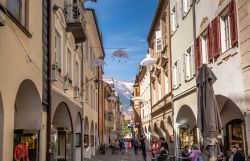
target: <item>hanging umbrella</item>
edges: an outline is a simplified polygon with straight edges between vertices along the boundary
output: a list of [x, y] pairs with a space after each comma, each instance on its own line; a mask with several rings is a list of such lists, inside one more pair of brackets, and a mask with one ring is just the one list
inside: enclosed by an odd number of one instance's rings
[[99, 67], [104, 65], [105, 63], [106, 62], [102, 59], [96, 59], [93, 61], [93, 65]]
[[117, 50], [116, 51], [112, 53], [112, 57], [114, 58], [118, 58], [120, 63], [122, 57], [123, 58], [128, 59], [128, 53], [125, 51], [121, 49]]
[[157, 61], [153, 58], [151, 58], [150, 54], [147, 54], [146, 58], [143, 59], [140, 63], [141, 66], [145, 66], [149, 67], [155, 64], [156, 62]]
[[196, 79], [198, 91], [198, 112], [197, 125], [201, 132], [201, 134], [203, 138], [203, 151], [209, 159], [211, 161], [215, 161], [220, 152], [219, 143], [219, 139], [218, 139], [221, 134], [222, 130], [222, 124], [218, 107], [213, 88], [212, 86], [216, 80], [216, 78], [214, 74], [211, 70], [211, 69], [206, 66], [208, 65], [203, 65], [198, 71], [197, 77]]

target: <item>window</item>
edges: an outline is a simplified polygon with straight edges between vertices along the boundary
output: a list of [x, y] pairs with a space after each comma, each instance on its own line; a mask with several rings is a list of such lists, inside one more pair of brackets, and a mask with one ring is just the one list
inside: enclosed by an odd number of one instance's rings
[[191, 3], [192, 0], [182, 0], [182, 7], [183, 17], [186, 16], [190, 9], [191, 5], [192, 1]]
[[80, 67], [78, 62], [76, 60], [75, 63], [75, 69], [76, 67], [75, 72], [75, 87], [76, 85], [79, 89], [80, 85]]
[[202, 59], [201, 57], [202, 61], [202, 64], [207, 64], [208, 62], [208, 53], [209, 43], [208, 45], [209, 41], [209, 37], [207, 33], [205, 33], [201, 38], [202, 53]]
[[172, 72], [173, 78], [173, 88], [176, 89], [180, 86], [180, 63], [178, 59], [175, 63], [174, 61], [173, 67], [171, 68], [173, 68], [172, 70], [173, 74]]
[[89, 101], [89, 90], [88, 79], [89, 78], [85, 77], [85, 81], [86, 87], [85, 92], [86, 96], [85, 98], [87, 105]]
[[62, 54], [62, 41], [61, 36], [57, 30], [56, 29], [55, 36], [55, 51], [56, 63], [58, 68], [61, 69], [62, 65], [62, 62], [61, 64], [62, 60], [61, 56]]
[[171, 27], [170, 25], [172, 35], [176, 30], [178, 26], [178, 22], [177, 7], [177, 3], [171, 11], [171, 15], [170, 19], [171, 23], [170, 21], [171, 25], [170, 23]]
[[8, 10], [16, 20], [18, 20], [23, 26], [27, 27], [27, 14], [28, 8], [27, 10], [28, 6], [27, 8], [28, 4], [28, 1], [26, 0], [7, 0], [7, 8]]
[[66, 67], [67, 71], [66, 72], [71, 80], [72, 80], [72, 61], [71, 57], [72, 55], [70, 50], [68, 48], [67, 53], [67, 69]]
[[231, 48], [231, 44], [230, 31], [230, 20], [228, 12], [228, 10], [226, 10], [221, 16], [220, 21], [221, 37], [221, 47], [222, 53], [223, 53]]
[[184, 53], [183, 58], [184, 56], [184, 80], [187, 81], [191, 79], [195, 73], [195, 61], [193, 51], [193, 46], [192, 46]]
[[162, 31], [161, 30], [157, 30], [155, 33], [156, 37], [156, 52], [161, 52], [163, 50], [162, 37]]

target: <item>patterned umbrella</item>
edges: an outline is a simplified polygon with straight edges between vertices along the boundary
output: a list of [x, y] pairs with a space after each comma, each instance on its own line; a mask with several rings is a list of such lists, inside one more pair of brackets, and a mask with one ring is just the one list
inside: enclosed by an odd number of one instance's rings
[[118, 50], [117, 50], [112, 53], [112, 57], [114, 58], [118, 58], [119, 60], [120, 63], [120, 59], [123, 58], [128, 59], [128, 53], [125, 51], [121, 49], [120, 49]]

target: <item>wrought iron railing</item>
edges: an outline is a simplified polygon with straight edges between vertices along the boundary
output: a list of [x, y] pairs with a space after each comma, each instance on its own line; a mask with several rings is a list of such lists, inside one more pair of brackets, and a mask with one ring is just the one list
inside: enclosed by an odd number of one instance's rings
[[64, 10], [67, 24], [68, 23], [84, 23], [85, 21], [84, 22], [84, 18], [83, 14], [84, 16], [83, 10], [81, 4], [65, 4], [65, 8]]

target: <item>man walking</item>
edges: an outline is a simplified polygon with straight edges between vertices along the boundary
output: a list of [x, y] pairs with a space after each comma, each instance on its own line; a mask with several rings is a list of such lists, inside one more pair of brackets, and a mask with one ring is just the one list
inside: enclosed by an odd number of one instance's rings
[[141, 149], [144, 161], [146, 161], [146, 150], [145, 139], [143, 135], [141, 137]]
[[136, 156], [138, 154], [138, 150], [139, 144], [137, 139], [135, 139], [133, 144], [135, 153]]

